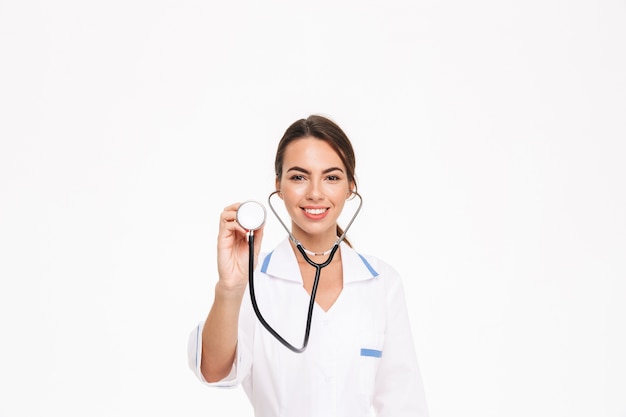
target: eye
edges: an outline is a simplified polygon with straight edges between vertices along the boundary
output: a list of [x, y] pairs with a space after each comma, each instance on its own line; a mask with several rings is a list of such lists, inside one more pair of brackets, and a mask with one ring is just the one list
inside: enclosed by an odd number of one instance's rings
[[326, 177], [328, 181], [335, 182], [341, 180], [340, 176], [331, 174]]
[[290, 178], [290, 180], [297, 182], [304, 181], [305, 179], [306, 178], [302, 175], [296, 174], [297, 175], [292, 175]]

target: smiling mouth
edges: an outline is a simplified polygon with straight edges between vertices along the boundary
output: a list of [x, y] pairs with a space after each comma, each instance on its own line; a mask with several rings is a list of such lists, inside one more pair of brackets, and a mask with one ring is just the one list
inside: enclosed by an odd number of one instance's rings
[[325, 208], [318, 208], [314, 209], [308, 208], [304, 208], [304, 210], [307, 214], [314, 215], [319, 215], [324, 213], [329, 209]]

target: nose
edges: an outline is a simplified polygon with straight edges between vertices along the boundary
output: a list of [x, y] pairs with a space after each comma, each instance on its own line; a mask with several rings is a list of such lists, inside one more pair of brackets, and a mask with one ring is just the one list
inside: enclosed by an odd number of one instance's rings
[[321, 183], [317, 181], [310, 181], [307, 189], [307, 193], [306, 195], [307, 199], [312, 200], [319, 200], [323, 198], [323, 192]]

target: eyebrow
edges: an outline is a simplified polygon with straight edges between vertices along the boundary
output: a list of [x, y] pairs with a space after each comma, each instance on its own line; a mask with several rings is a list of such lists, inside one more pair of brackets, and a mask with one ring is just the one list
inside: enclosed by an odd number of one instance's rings
[[[295, 171], [310, 175], [311, 173], [310, 171], [304, 168], [297, 166], [295, 166], [288, 169], [287, 172]], [[326, 169], [321, 173], [326, 174], [335, 171], [339, 171], [343, 173], [344, 172], [342, 168], [336, 167], [331, 167]]]

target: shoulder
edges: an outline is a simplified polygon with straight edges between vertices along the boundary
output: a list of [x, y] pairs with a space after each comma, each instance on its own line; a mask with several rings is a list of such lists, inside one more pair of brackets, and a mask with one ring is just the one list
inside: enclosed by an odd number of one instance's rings
[[396, 268], [385, 260], [375, 255], [366, 253], [361, 253], [356, 249], [350, 248], [349, 250], [356, 254], [361, 260], [372, 272], [377, 278], [385, 280], [397, 281], [401, 280], [400, 275]]
[[377, 270], [378, 270], [380, 274], [389, 275], [399, 276], [399, 274], [395, 267], [386, 261], [382, 259], [377, 256], [369, 254], [360, 254], [361, 258], [362, 257], [369, 263]]

